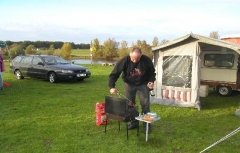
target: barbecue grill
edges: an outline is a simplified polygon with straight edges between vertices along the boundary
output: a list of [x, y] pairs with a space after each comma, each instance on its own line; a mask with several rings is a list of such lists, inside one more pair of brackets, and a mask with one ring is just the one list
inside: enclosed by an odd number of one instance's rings
[[[105, 111], [107, 120], [106, 121], [109, 119], [117, 120], [118, 122], [119, 132], [120, 130], [120, 122], [125, 122], [126, 124], [126, 130], [127, 140], [128, 138], [128, 122], [129, 122], [139, 115], [137, 111], [137, 113], [133, 113], [129, 114], [129, 110], [133, 108], [130, 107], [137, 107], [135, 106], [129, 105], [129, 103], [130, 101], [126, 98], [113, 97], [109, 96], [105, 96]], [[105, 132], [106, 134], [107, 125], [106, 123], [105, 126]], [[139, 129], [138, 127], [137, 134], [138, 135], [139, 133]]]

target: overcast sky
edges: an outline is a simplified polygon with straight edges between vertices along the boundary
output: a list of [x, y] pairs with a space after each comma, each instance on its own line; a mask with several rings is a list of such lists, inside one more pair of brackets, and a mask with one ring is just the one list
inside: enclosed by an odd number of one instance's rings
[[119, 42], [126, 40], [130, 45], [138, 40], [146, 40], [148, 44], [152, 44], [153, 37], [158, 37], [159, 42], [164, 39], [171, 40], [181, 37], [190, 33], [193, 33], [205, 36], [209, 36], [212, 31], [218, 31], [220, 36], [240, 34], [240, 0], [0, 0], [0, 40], [21, 41], [27, 40], [34, 41], [58, 41], [80, 43], [90, 43], [93, 39], [97, 38], [101, 44], [109, 38], [114, 38]]

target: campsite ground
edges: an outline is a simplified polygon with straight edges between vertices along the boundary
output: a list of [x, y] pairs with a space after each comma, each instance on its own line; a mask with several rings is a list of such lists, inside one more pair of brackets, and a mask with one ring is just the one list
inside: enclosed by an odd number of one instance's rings
[[[145, 142], [145, 134], [141, 132], [137, 138], [136, 134], [136, 130], [129, 131], [129, 141], [126, 140], [125, 124], [121, 123], [121, 130], [118, 132], [118, 125], [116, 121], [112, 121], [112, 124], [106, 134], [103, 131], [105, 126], [95, 126], [95, 104], [98, 102], [104, 102], [105, 95], [109, 95], [108, 83], [108, 76], [113, 67], [109, 67], [98, 65], [86, 65], [92, 73], [92, 77], [81, 82], [63, 82], [52, 84], [46, 81], [28, 78], [21, 80], [17, 80], [8, 71], [9, 63], [6, 63], [7, 70], [4, 74], [4, 81], [11, 84], [0, 92], [0, 148], [1, 152], [15, 152], [19, 153], [62, 152], [76, 153], [81, 152], [97, 153], [112, 152], [137, 152], [141, 153], [146, 152], [157, 153], [161, 152], [178, 153], [195, 153], [201, 151], [233, 131], [239, 127], [240, 118], [234, 115], [235, 111], [239, 108], [240, 93], [235, 91], [231, 97], [220, 97], [214, 91], [210, 90], [209, 96], [205, 98], [201, 98], [202, 111], [192, 108], [183, 108], [152, 104], [151, 111], [157, 113], [162, 119], [154, 123], [152, 127], [152, 132], [149, 136], [149, 141]], [[240, 145], [239, 140], [240, 132], [211, 148], [205, 152], [218, 153], [239, 152]], [[122, 93], [122, 82], [120, 79], [117, 83], [118, 88]]]

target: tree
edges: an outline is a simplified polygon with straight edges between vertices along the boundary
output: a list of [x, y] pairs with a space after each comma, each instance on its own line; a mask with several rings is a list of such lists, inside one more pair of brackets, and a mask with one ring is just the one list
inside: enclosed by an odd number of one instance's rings
[[64, 43], [60, 41], [57, 41], [53, 43], [55, 48], [58, 49], [60, 49], [64, 44]]
[[30, 41], [24, 41], [16, 44], [21, 44], [21, 46], [23, 47], [24, 51], [27, 47], [28, 46], [34, 44]]
[[25, 51], [25, 54], [35, 54], [36, 53], [35, 46], [34, 45], [31, 45], [27, 46], [27, 47]]
[[55, 47], [54, 49], [54, 44], [51, 44], [49, 48], [49, 50], [54, 51]]
[[54, 49], [54, 44], [51, 44], [48, 51], [47, 52], [48, 55], [53, 55], [55, 48]]
[[64, 43], [64, 44], [61, 49], [61, 57], [63, 57], [65, 59], [69, 59], [71, 54], [72, 47], [70, 43]]
[[10, 46], [15, 43], [13, 42], [8, 40], [6, 41], [5, 41], [7, 46]]
[[99, 44], [99, 42], [97, 38], [96, 37], [93, 41], [92, 48], [92, 55], [93, 59], [101, 58], [103, 56], [103, 52]]
[[141, 49], [143, 54], [151, 58], [152, 60], [153, 56], [152, 51], [151, 49], [151, 46], [147, 44], [147, 43], [144, 39], [141, 43]]
[[142, 48], [141, 47], [141, 43], [142, 44], [141, 40], [137, 40], [136, 47]]
[[135, 45], [134, 42], [132, 48], [135, 47], [137, 47], [141, 49], [143, 54], [151, 58], [153, 58], [152, 49], [151, 51], [151, 46], [147, 44], [145, 40], [141, 41], [139, 39]]
[[118, 53], [118, 56], [121, 58], [129, 54], [129, 51], [127, 41], [123, 40], [121, 43]]
[[212, 31], [210, 34], [209, 38], [210, 36], [210, 38], [219, 39], [219, 36], [218, 31]]
[[162, 45], [169, 42], [169, 40], [163, 39], [160, 44], [161, 45]]
[[9, 51], [8, 49], [10, 59], [12, 59], [18, 55], [24, 55], [25, 53], [21, 44], [11, 44], [13, 45], [9, 46]]
[[[47, 50], [51, 44], [54, 44], [55, 49], [59, 49], [63, 46], [64, 42], [58, 41], [30, 41], [28, 40], [15, 42], [7, 40], [8, 41], [5, 41], [8, 46], [11, 46], [13, 44], [22, 44], [23, 49], [27, 49], [25, 48], [30, 45], [34, 45], [36, 49]], [[80, 44], [76, 44], [72, 42], [69, 43], [72, 45], [72, 49], [88, 49], [90, 48], [90, 44], [86, 44], [82, 43]]]
[[116, 49], [117, 44], [114, 38], [112, 39], [109, 38], [106, 42], [105, 40], [103, 47], [104, 45], [103, 54], [103, 58], [108, 59], [112, 59], [112, 58], [117, 56], [117, 47]]
[[154, 37], [153, 41], [152, 42], [152, 47], [154, 47], [158, 46], [159, 42], [157, 37]]

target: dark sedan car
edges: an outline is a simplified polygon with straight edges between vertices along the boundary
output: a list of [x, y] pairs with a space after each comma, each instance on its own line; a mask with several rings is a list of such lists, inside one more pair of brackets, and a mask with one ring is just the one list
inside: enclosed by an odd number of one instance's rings
[[16, 77], [18, 79], [22, 79], [25, 77], [30, 77], [43, 79], [47, 79], [52, 83], [54, 83], [60, 80], [71, 80], [69, 79], [81, 80], [81, 81], [91, 76], [91, 72], [86, 68], [82, 66], [76, 65], [73, 64], [58, 56], [48, 55], [22, 55], [16, 57], [11, 61], [10, 66], [10, 73], [13, 73]]

